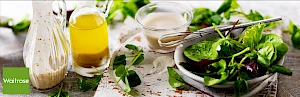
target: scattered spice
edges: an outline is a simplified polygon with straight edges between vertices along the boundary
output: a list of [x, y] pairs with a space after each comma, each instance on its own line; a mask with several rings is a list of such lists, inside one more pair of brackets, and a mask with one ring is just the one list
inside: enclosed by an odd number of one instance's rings
[[175, 90], [174, 92], [181, 94], [182, 94], [182, 90]]
[[142, 37], [138, 36], [133, 39], [136, 40], [139, 42], [141, 42], [141, 38]]

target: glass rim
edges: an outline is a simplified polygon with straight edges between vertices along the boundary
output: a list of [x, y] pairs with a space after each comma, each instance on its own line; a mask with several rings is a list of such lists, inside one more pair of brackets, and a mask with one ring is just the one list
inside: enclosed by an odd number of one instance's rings
[[[145, 29], [153, 31], [170, 31], [175, 30], [182, 29], [182, 28], [187, 26], [190, 25], [191, 22], [193, 18], [193, 15], [192, 11], [189, 11], [187, 6], [174, 2], [157, 2], [155, 3], [151, 3], [144, 6], [139, 9], [136, 14], [135, 19], [140, 26], [141, 26]], [[168, 5], [172, 4], [174, 6], [178, 6], [186, 12], [187, 12], [188, 16], [191, 18], [187, 20], [187, 22], [182, 25], [181, 25], [177, 27], [165, 29], [161, 29], [149, 27], [145, 26], [138, 18], [140, 18], [140, 16], [138, 14], [139, 12], [140, 14], [142, 10], [150, 7], [154, 5], [156, 5], [157, 4], [168, 4]]]

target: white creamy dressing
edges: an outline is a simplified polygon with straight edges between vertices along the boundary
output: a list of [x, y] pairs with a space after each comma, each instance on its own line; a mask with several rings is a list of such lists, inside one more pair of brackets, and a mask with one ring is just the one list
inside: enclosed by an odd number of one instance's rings
[[[152, 13], [148, 14], [144, 20], [143, 20], [142, 24], [147, 27], [149, 28], [162, 29], [171, 29], [183, 26], [187, 21], [182, 15], [178, 13], [162, 12], [155, 12], [157, 13]], [[156, 31], [144, 30], [144, 34], [147, 39], [147, 40], [149, 44], [152, 48], [161, 48], [158, 43], [158, 38], [165, 34], [170, 33], [181, 32], [186, 31], [187, 28], [184, 27], [177, 30], [167, 31]]]
[[30, 68], [30, 76], [31, 82], [34, 87], [38, 89], [48, 89], [53, 87], [60, 83], [65, 77], [67, 72], [67, 55], [62, 55], [66, 53], [61, 53], [60, 51], [66, 52], [66, 50], [62, 48], [59, 47], [59, 43], [55, 44], [54, 41], [57, 41], [52, 37], [55, 36], [50, 34], [52, 34], [50, 25], [52, 16], [49, 12], [52, 12], [52, 6], [51, 8], [52, 2], [50, 1], [35, 1], [32, 6], [36, 6], [34, 10], [35, 19], [34, 17], [30, 26], [30, 31], [27, 36], [26, 42], [30, 42], [29, 43], [25, 48], [24, 53], [25, 59], [24, 57], [25, 66]]

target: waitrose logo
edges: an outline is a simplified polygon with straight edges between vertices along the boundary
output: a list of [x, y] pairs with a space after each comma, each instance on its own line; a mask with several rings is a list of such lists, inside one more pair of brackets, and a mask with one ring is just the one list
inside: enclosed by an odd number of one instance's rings
[[18, 83], [22, 83], [29, 84], [29, 80], [28, 79], [24, 79], [12, 78], [3, 78], [4, 83], [9, 83], [13, 84]]
[[24, 67], [25, 68], [14, 67], [16, 68], [3, 68], [3, 73], [2, 71], [3, 79], [2, 78], [3, 85], [2, 83], [3, 91], [2, 89], [3, 94], [29, 94], [30, 92], [29, 74], [29, 69]]

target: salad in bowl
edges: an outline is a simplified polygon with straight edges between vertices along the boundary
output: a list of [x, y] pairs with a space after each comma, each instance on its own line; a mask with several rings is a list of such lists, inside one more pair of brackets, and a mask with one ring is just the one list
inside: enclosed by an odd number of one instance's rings
[[[200, 82], [208, 86], [218, 88], [234, 88], [236, 93], [244, 93], [248, 92], [248, 85], [261, 82], [268, 78], [273, 74], [277, 72], [286, 75], [292, 75], [292, 71], [283, 66], [284, 55], [288, 52], [289, 49], [287, 44], [283, 42], [279, 36], [275, 34], [263, 34], [263, 30], [266, 24], [259, 24], [252, 26], [248, 27], [240, 33], [240, 35], [233, 37], [233, 32], [229, 31], [223, 33], [219, 31], [217, 27], [213, 24], [215, 29], [217, 33], [213, 33], [184, 44], [179, 45], [176, 49], [174, 55], [174, 59], [177, 67], [182, 73], [198, 82]], [[225, 33], [230, 33], [226, 36], [224, 36]], [[192, 36], [188, 36], [185, 38], [189, 38]]]

